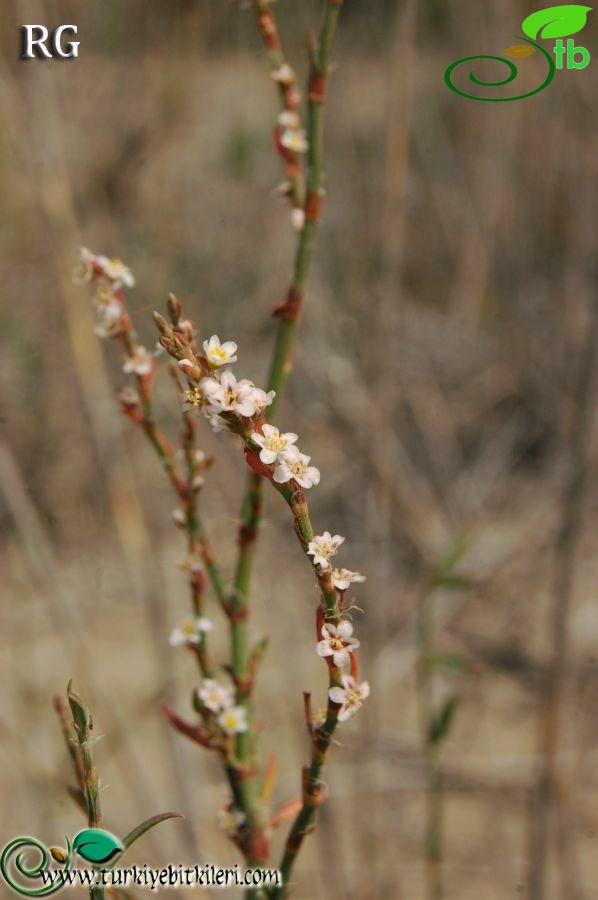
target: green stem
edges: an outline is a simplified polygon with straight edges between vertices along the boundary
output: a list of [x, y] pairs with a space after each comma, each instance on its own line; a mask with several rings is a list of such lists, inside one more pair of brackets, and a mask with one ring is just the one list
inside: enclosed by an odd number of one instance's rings
[[[314, 242], [321, 211], [323, 140], [323, 107], [330, 52], [342, 0], [327, 0], [318, 46], [312, 54], [310, 76], [307, 127], [308, 146], [305, 210], [305, 225], [300, 235], [287, 302], [278, 310], [279, 324], [270, 370], [267, 389], [277, 392], [274, 401], [268, 411], [268, 420], [274, 416], [283, 395], [292, 366], [292, 356], [306, 283], [311, 264]], [[229, 602], [231, 612], [233, 669], [237, 690], [237, 702], [246, 708], [249, 728], [237, 738], [236, 751], [239, 760], [250, 772], [255, 771], [255, 742], [252, 731], [251, 676], [249, 669], [250, 656], [247, 623], [249, 593], [255, 548], [262, 510], [262, 478], [253, 472], [248, 475], [242, 506], [238, 559], [233, 590]], [[259, 805], [255, 775], [250, 775], [245, 781], [246, 814], [257, 843], [261, 845], [262, 811], [255, 808]], [[279, 66], [285, 61], [276, 35], [273, 39], [271, 27], [267, 41], [272, 66]], [[339, 609], [336, 592], [327, 586], [322, 592], [327, 615]], [[274, 22], [271, 12], [261, 0], [254, 3], [261, 17], [267, 16], [270, 23]], [[313, 535], [308, 516], [304, 533]], [[283, 92], [283, 103], [289, 96]], [[292, 193], [298, 194], [296, 186]]]
[[[309, 767], [303, 771], [303, 799], [302, 806], [293, 823], [288, 836], [280, 865], [281, 885], [270, 893], [273, 898], [281, 898], [286, 896], [293, 867], [305, 838], [315, 827], [317, 809], [325, 798], [325, 791], [321, 778], [327, 759], [329, 749], [337, 723], [338, 709], [329, 704], [327, 718], [323, 726], [316, 732], [312, 744], [312, 755]], [[340, 672], [331, 668], [330, 687], [340, 684]]]
[[[67, 695], [73, 718], [73, 724], [77, 739], [81, 764], [83, 796], [88, 815], [88, 827], [93, 828], [103, 828], [99, 791], [99, 781], [93, 758], [91, 735], [93, 727], [91, 715], [88, 710], [82, 703], [78, 695], [73, 692], [71, 683], [68, 684]], [[104, 888], [99, 886], [90, 888], [90, 900], [104, 900]]]

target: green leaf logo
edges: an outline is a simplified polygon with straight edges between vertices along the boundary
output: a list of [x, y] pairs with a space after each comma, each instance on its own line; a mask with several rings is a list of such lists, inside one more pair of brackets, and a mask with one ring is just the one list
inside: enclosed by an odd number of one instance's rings
[[117, 838], [109, 832], [99, 829], [86, 829], [78, 833], [73, 843], [73, 847], [84, 860], [98, 864], [102, 864], [107, 862], [117, 854], [123, 851], [123, 846]]
[[533, 39], [540, 37], [546, 39], [566, 37], [575, 34], [583, 29], [587, 20], [587, 14], [592, 8], [587, 6], [567, 4], [540, 10], [527, 17], [522, 24], [522, 29], [527, 36]]

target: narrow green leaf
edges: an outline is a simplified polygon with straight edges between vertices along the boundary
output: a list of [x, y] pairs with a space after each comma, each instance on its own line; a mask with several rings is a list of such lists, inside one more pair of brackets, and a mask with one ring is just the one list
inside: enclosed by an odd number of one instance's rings
[[426, 662], [431, 667], [443, 669], [455, 673], [459, 674], [465, 671], [468, 667], [467, 661], [462, 658], [455, 655], [447, 654], [440, 654], [427, 657]]
[[432, 571], [431, 576], [432, 586], [437, 587], [448, 579], [468, 548], [471, 538], [469, 532], [462, 530], [457, 536], [446, 553]]
[[445, 738], [449, 732], [458, 703], [458, 697], [451, 697], [446, 702], [440, 711], [432, 718], [429, 728], [429, 741], [431, 745], [437, 744]]
[[85, 739], [88, 731], [92, 729], [92, 720], [89, 711], [83, 704], [79, 695], [74, 692], [72, 684], [72, 680], [70, 680], [67, 687], [67, 698], [70, 706], [74, 724], [78, 735], [81, 740]]
[[593, 8], [585, 6], [572, 4], [565, 4], [536, 11], [527, 17], [522, 24], [522, 29], [527, 36], [533, 39], [540, 37], [546, 39], [565, 37], [575, 34], [583, 29], [587, 20], [587, 13]]
[[465, 590], [471, 588], [471, 582], [467, 577], [455, 574], [447, 574], [436, 580], [435, 585], [437, 588], [447, 590]]
[[122, 841], [122, 845], [125, 850], [129, 847], [149, 830], [163, 821], [174, 818], [182, 818], [181, 814], [169, 812], [157, 815], [146, 820], [134, 828]]

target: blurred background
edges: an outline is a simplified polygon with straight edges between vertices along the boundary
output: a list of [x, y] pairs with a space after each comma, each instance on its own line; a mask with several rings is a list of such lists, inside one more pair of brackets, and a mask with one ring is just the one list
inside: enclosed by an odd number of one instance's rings
[[[347, 535], [340, 563], [367, 573], [354, 618], [373, 695], [358, 717], [340, 731], [326, 778], [331, 796], [296, 868], [296, 898], [430, 898], [430, 787], [442, 773], [443, 888], [446, 898], [587, 898], [595, 896], [598, 777], [597, 533], [595, 394], [597, 149], [594, 69], [559, 72], [550, 88], [529, 100], [502, 104], [469, 102], [448, 91], [442, 79], [447, 65], [465, 55], [503, 52], [535, 5], [523, 2], [347, 1], [342, 12], [326, 118], [327, 199], [292, 376], [278, 424], [297, 431], [323, 477], [310, 499], [315, 527]], [[205, 334], [237, 340], [242, 374], [264, 383], [276, 325], [270, 311], [285, 295], [295, 242], [287, 208], [271, 195], [283, 176], [270, 139], [278, 107], [251, 9], [213, 0], [14, 1], [0, 9], [0, 424], [0, 746], [1, 840], [28, 833], [56, 845], [82, 824], [64, 789], [71, 772], [50, 701], [71, 678], [94, 711], [106, 826], [120, 835], [151, 814], [174, 808], [187, 817], [147, 835], [132, 861], [233, 863], [235, 852], [213, 824], [227, 796], [216, 760], [168, 730], [156, 707], [165, 695], [185, 715], [197, 675], [191, 658], [168, 647], [168, 632], [188, 610], [181, 537], [171, 523], [174, 498], [144, 437], [120, 416], [113, 387], [125, 383], [116, 347], [97, 343], [88, 295], [70, 281], [79, 245], [126, 260], [138, 279], [129, 304], [145, 344], [155, 341], [151, 312], [174, 290]], [[313, 650], [313, 583], [279, 498], [269, 491], [253, 592], [253, 634], [273, 636], [257, 690], [264, 753], [276, 747], [281, 767], [275, 802], [295, 796], [307, 753], [301, 691], [311, 689], [317, 706], [324, 701], [324, 671]], [[231, 574], [244, 469], [233, 441], [205, 430], [204, 449], [219, 456], [201, 501], [223, 566]], [[19, 62], [19, 24], [79, 25], [79, 60]], [[282, 0], [274, 6], [289, 58], [305, 77], [304, 31], [319, 22], [320, 2]], [[439, 711], [448, 698], [460, 698], [451, 727], [433, 747], [421, 745], [423, 696]], [[163, 360], [156, 405], [164, 428], [176, 436], [177, 406]], [[542, 83], [545, 64], [539, 54], [519, 62], [524, 85]], [[213, 602], [220, 659], [227, 659], [225, 624]], [[596, 46], [592, 15], [577, 44]], [[434, 658], [423, 684], [416, 663], [423, 652]], [[505, 76], [486, 62], [479, 77]]]

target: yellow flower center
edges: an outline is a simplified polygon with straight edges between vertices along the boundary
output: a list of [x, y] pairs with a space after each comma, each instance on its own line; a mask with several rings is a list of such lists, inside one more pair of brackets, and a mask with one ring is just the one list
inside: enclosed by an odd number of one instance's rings
[[197, 388], [192, 388], [185, 391], [184, 395], [187, 401], [193, 406], [198, 407], [203, 406], [205, 402], [202, 392]]
[[287, 445], [287, 441], [281, 436], [272, 435], [266, 439], [266, 447], [271, 450], [277, 452], [281, 452]]
[[346, 706], [352, 709], [358, 709], [364, 704], [359, 691], [356, 687], [347, 691], [345, 701]]
[[342, 639], [338, 637], [330, 637], [330, 645], [333, 650], [340, 650], [344, 648], [344, 643]]

